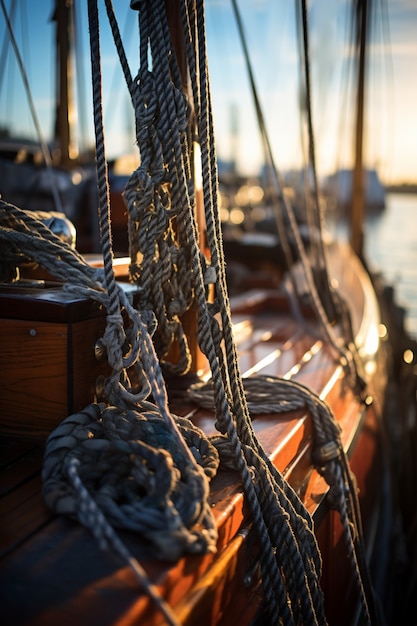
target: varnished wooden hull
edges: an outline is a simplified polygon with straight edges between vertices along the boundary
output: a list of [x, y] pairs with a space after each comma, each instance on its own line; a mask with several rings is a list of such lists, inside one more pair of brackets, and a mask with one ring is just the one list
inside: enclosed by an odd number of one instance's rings
[[[7, 418], [3, 414], [0, 587], [2, 596], [0, 618], [4, 624], [61, 625], [127, 625], [156, 626], [165, 622], [151, 601], [143, 594], [131, 570], [112, 554], [101, 552], [89, 532], [73, 521], [52, 515], [42, 501], [40, 473], [44, 444], [28, 440], [20, 441], [6, 433]], [[368, 276], [347, 247], [331, 251], [331, 273], [338, 281], [352, 308], [352, 322], [369, 380], [366, 402], [347, 385], [343, 371], [326, 345], [317, 335], [295, 322], [283, 298], [275, 292], [251, 292], [233, 302], [235, 330], [242, 374], [259, 373], [293, 378], [307, 385], [329, 403], [342, 429], [342, 440], [357, 479], [370, 563], [379, 553], [383, 556], [376, 565], [379, 589], [384, 595], [388, 587], [386, 557], [389, 541], [389, 518], [381, 507], [389, 507], [390, 494], [381, 420], [386, 377], [384, 350], [378, 341], [379, 311]], [[211, 484], [211, 502], [219, 534], [217, 554], [184, 557], [173, 565], [153, 560], [146, 543], [131, 533], [119, 532], [131, 552], [139, 560], [172, 608], [180, 624], [205, 626], [261, 623], [262, 587], [259, 575], [257, 538], [247, 511], [239, 479], [234, 472], [221, 470]], [[311, 459], [312, 424], [309, 414], [299, 411], [286, 414], [257, 416], [253, 421], [256, 434], [273, 462], [289, 481], [313, 517], [323, 560], [323, 586], [328, 622], [337, 626], [355, 624], [358, 600], [337, 514], [329, 509], [326, 499], [327, 485], [313, 467]], [[196, 408], [177, 393], [173, 393], [171, 407], [174, 413], [188, 416], [209, 435], [215, 432], [213, 416], [208, 410]]]

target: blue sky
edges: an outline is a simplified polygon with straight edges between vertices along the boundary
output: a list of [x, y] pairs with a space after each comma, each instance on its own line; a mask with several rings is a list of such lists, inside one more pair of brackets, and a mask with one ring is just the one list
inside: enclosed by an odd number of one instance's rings
[[[373, 66], [370, 84], [368, 128], [366, 151], [369, 165], [377, 166], [386, 180], [417, 180], [417, 3], [411, 0], [394, 0], [388, 3], [389, 28], [377, 20], [372, 49]], [[278, 167], [283, 170], [303, 163], [300, 134], [297, 82], [298, 63], [294, 21], [294, 2], [290, 0], [240, 0], [240, 5], [257, 84]], [[218, 154], [227, 160], [232, 154], [232, 110], [238, 130], [236, 141], [239, 166], [244, 173], [252, 173], [263, 163], [252, 99], [229, 0], [209, 0], [206, 4], [208, 46]], [[319, 173], [324, 174], [347, 161], [351, 147], [352, 119], [346, 113], [348, 108], [341, 95], [342, 61], [349, 56], [345, 45], [346, 1], [312, 0], [310, 4], [311, 43], [316, 148]], [[25, 64], [44, 135], [49, 139], [52, 132], [52, 108], [54, 89], [54, 69], [50, 59], [54, 34], [49, 21], [53, 5], [53, 0], [17, 0], [24, 10], [15, 17], [15, 33]], [[132, 121], [127, 95], [106, 20], [104, 2], [99, 0], [102, 29], [102, 60], [104, 75], [104, 94], [105, 128], [108, 158], [135, 150]], [[33, 125], [13, 54], [10, 50], [2, 69], [0, 88], [0, 124], [9, 124], [12, 132], [34, 136]], [[129, 0], [113, 0], [133, 72], [137, 69], [137, 35], [136, 20], [129, 8]], [[85, 94], [88, 102], [81, 120], [86, 125], [81, 138], [92, 137], [91, 90], [89, 79], [89, 57], [85, 2], [78, 3], [85, 29], [82, 41], [83, 68], [86, 76]], [[4, 40], [5, 24], [0, 12], [0, 43]], [[11, 0], [4, 0], [6, 7], [11, 7]]]

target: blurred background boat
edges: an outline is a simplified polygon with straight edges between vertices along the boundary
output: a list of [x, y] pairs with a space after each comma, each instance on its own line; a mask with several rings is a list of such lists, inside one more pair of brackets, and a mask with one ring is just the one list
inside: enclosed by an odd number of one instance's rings
[[[326, 197], [328, 210], [342, 216], [348, 215], [353, 199], [353, 187], [354, 171], [347, 169], [341, 169], [327, 177], [323, 183], [322, 190]], [[364, 206], [365, 214], [382, 212], [386, 205], [386, 193], [385, 188], [380, 179], [378, 173], [375, 169], [364, 169]]]

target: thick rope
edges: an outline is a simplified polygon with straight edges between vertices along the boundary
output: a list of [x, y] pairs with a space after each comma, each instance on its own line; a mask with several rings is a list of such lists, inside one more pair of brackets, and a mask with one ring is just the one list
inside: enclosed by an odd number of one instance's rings
[[[132, 275], [143, 288], [139, 313], [116, 284], [113, 273], [107, 173], [102, 122], [98, 13], [94, 0], [89, 0], [89, 13], [99, 189], [100, 226], [105, 270], [89, 272], [74, 252], [69, 265], [76, 267], [80, 287], [66, 284], [68, 289], [77, 289], [104, 304], [108, 312], [105, 342], [113, 372], [106, 384], [107, 399], [118, 407], [103, 410], [97, 404], [87, 409], [88, 425], [74, 415], [49, 437], [44, 470], [46, 498], [57, 510], [75, 515], [106, 545], [105, 536], [131, 565], [133, 560], [116, 541], [106, 525], [106, 516], [116, 525], [137, 523], [143, 529], [142, 508], [128, 507], [129, 515], [113, 501], [114, 476], [103, 491], [97, 490], [96, 469], [101, 477], [109, 456], [121, 477], [131, 472], [141, 489], [158, 496], [143, 467], [150, 466], [160, 476], [165, 489], [159, 507], [181, 531], [183, 548], [195, 553], [215, 549], [216, 533], [208, 501], [208, 481], [217, 466], [217, 456], [193, 430], [191, 452], [181, 421], [173, 418], [168, 409], [165, 385], [154, 344], [162, 361], [168, 350], [167, 341], [175, 333], [186, 358], [178, 366], [186, 372], [188, 355], [179, 317], [195, 296], [200, 312], [198, 334], [201, 347], [210, 361], [215, 392], [217, 423], [221, 432], [227, 436], [252, 512], [260, 540], [262, 574], [271, 623], [325, 624], [320, 584], [321, 563], [310, 517], [297, 496], [271, 463], [254, 435], [237, 361], [228, 299], [217, 200], [217, 176], [204, 27], [203, 3], [180, 3], [192, 81], [194, 111], [202, 154], [203, 190], [210, 264], [200, 255], [192, 182], [190, 109], [183, 93], [166, 22], [164, 1], [141, 2], [141, 65], [135, 87], [125, 71], [137, 114], [137, 132], [142, 161], [126, 189], [126, 200], [133, 217], [129, 228], [132, 251]], [[153, 447], [134, 434], [139, 422], [157, 423], [162, 429], [162, 447], [159, 430]], [[20, 225], [9, 251], [20, 259], [30, 238]], [[52, 261], [57, 242], [47, 234], [47, 252], [41, 263], [56, 276]], [[142, 388], [133, 389], [126, 370], [135, 369]], [[182, 511], [171, 508], [171, 500], [183, 504], [185, 492], [193, 496]], [[207, 302], [207, 286], [210, 282], [215, 284], [215, 303]], [[33, 237], [34, 255], [40, 257], [40, 237]], [[155, 62], [151, 72], [148, 68], [148, 44]], [[64, 269], [64, 250], [56, 270], [59, 274]], [[162, 555], [167, 541], [155, 539]], [[160, 287], [168, 283], [169, 289], [161, 300]], [[10, 229], [2, 226], [0, 233], [5, 241]], [[130, 322], [126, 330], [122, 317], [122, 309]], [[174, 469], [170, 476], [158, 472], [170, 467]], [[183, 300], [173, 301], [181, 287]], [[87, 468], [86, 475], [78, 464], [81, 459]], [[168, 447], [172, 460], [160, 448]], [[153, 339], [156, 312], [158, 327]], [[146, 400], [151, 392], [155, 405]], [[104, 506], [104, 519], [97, 506]], [[173, 483], [175, 476], [180, 477], [179, 485]], [[126, 488], [131, 496], [129, 478]]]
[[[142, 2], [140, 6], [141, 46], [150, 43], [141, 52], [142, 63], [138, 83], [142, 89], [153, 88], [153, 93], [146, 91], [146, 124], [137, 124], [140, 132], [155, 126], [145, 147], [153, 146], [153, 156], [145, 151], [142, 158], [140, 177], [161, 154], [170, 156], [170, 171], [176, 174], [171, 180], [171, 203], [178, 197], [181, 209], [176, 217], [179, 232], [190, 248], [190, 270], [188, 280], [193, 286], [199, 314], [198, 334], [200, 346], [209, 359], [215, 385], [217, 423], [230, 440], [260, 538], [262, 567], [266, 598], [269, 605], [271, 624], [282, 618], [286, 623], [297, 623], [302, 615], [305, 623], [324, 623], [321, 592], [318, 585], [321, 564], [310, 518], [298, 498], [284, 480], [277, 481], [265, 452], [261, 450], [251, 427], [237, 364], [226, 285], [224, 263], [217, 203], [217, 183], [212, 116], [206, 62], [203, 6], [183, 3], [181, 7], [193, 93], [194, 111], [202, 154], [203, 190], [208, 242], [211, 258], [209, 267], [201, 255], [198, 246], [198, 231], [193, 208], [194, 200], [189, 162], [189, 157], [185, 158], [182, 149], [190, 150], [189, 135], [177, 127], [178, 97], [184, 97], [176, 85], [178, 73], [173, 64], [174, 57], [164, 17], [165, 7], [163, 2]], [[144, 233], [150, 237], [151, 223], [146, 220], [159, 216], [162, 194], [155, 195], [155, 187], [150, 186], [146, 207], [137, 226], [145, 223]], [[162, 136], [155, 124], [171, 113], [176, 115], [163, 137], [163, 143], [153, 143], [155, 135]], [[149, 280], [147, 272], [150, 265], [141, 264], [135, 276], [141, 286]], [[215, 303], [208, 304], [206, 289], [207, 281], [215, 281]], [[125, 195], [129, 209], [141, 200], [141, 194], [130, 195], [127, 190]], [[149, 77], [148, 58], [149, 48], [153, 59], [152, 73]], [[161, 259], [156, 247], [151, 260]], [[157, 281], [159, 270], [152, 268]], [[166, 204], [165, 214], [169, 219], [169, 208]], [[155, 177], [156, 184], [161, 186], [162, 181]], [[215, 317], [220, 312], [220, 324]]]
[[[368, 569], [364, 561], [365, 549], [355, 480], [350, 470], [349, 465], [340, 437], [340, 429], [329, 406], [308, 388], [298, 382], [267, 375], [242, 379], [249, 411], [252, 415], [281, 413], [308, 409], [312, 419], [314, 435], [312, 453], [312, 460], [316, 468], [324, 477], [329, 486], [328, 501], [331, 507], [338, 510], [343, 528], [349, 557], [364, 614], [368, 623], [372, 623], [368, 606], [368, 599], [373, 604], [373, 594], [370, 582]], [[209, 381], [204, 383], [197, 383], [191, 386], [187, 393], [190, 399], [200, 406], [212, 410], [214, 410], [213, 383]], [[233, 470], [234, 460], [229, 446], [223, 438], [214, 437], [212, 441], [218, 448], [222, 464]]]
[[[114, 407], [92, 404], [81, 412], [68, 417], [48, 437], [42, 474], [44, 495], [47, 505], [57, 513], [80, 517], [78, 493], [66, 480], [68, 463], [76, 459], [79, 475], [107, 522], [119, 528], [125, 528], [139, 533], [153, 545], [155, 555], [160, 558], [175, 561], [186, 552], [198, 553], [214, 548], [209, 540], [205, 542], [205, 533], [188, 532], [187, 528], [199, 523], [204, 515], [204, 499], [208, 494], [201, 494], [198, 477], [190, 468], [188, 460], [176, 443], [160, 414], [150, 404], [138, 410], [120, 411]], [[201, 432], [186, 419], [177, 417], [176, 421], [181, 434], [208, 477], [212, 478], [217, 471], [218, 457], [214, 448]]]

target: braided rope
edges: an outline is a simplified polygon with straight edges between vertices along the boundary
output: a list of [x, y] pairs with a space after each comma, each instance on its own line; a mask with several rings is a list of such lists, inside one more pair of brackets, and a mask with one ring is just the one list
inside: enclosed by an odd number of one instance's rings
[[[185, 372], [189, 359], [179, 317], [195, 296], [200, 308], [198, 339], [211, 365], [215, 390], [217, 422], [221, 432], [227, 434], [260, 537], [262, 569], [271, 622], [321, 624], [325, 622], [319, 585], [321, 565], [310, 518], [294, 492], [271, 464], [256, 438], [251, 425], [233, 339], [217, 203], [217, 174], [205, 45], [203, 4], [181, 4], [190, 69], [198, 69], [200, 84], [193, 78], [194, 107], [202, 153], [204, 203], [211, 260], [210, 267], [199, 251], [191, 172], [190, 109], [183, 95], [165, 21], [160, 19], [165, 10], [164, 2], [141, 3], [141, 67], [135, 87], [125, 71], [136, 109], [138, 142], [142, 156], [148, 154], [130, 180], [124, 195], [134, 217], [129, 226], [133, 275], [143, 287], [140, 315], [136, 312], [113, 278], [107, 171], [102, 122], [98, 14], [94, 0], [89, 0], [89, 13], [99, 190], [100, 227], [105, 271], [90, 273], [74, 255], [70, 264], [76, 266], [85, 293], [105, 304], [108, 312], [105, 340], [113, 373], [106, 385], [107, 396], [119, 408], [102, 410], [94, 404], [85, 411], [91, 421], [82, 435], [78, 416], [72, 416], [48, 438], [43, 475], [45, 498], [57, 511], [75, 515], [90, 528], [102, 545], [110, 544], [133, 565], [134, 561], [106, 524], [106, 517], [116, 525], [135, 524], [145, 533], [149, 523], [130, 503], [126, 508], [114, 505], [114, 475], [104, 490], [95, 491], [96, 469], [102, 477], [104, 463], [109, 456], [118, 478], [129, 471], [142, 488], [157, 496], [143, 466], [150, 465], [166, 489], [159, 505], [183, 538], [182, 548], [192, 552], [214, 549], [216, 537], [208, 501], [208, 488], [201, 465], [209, 458], [205, 472], [211, 478], [217, 466], [217, 457], [209, 446], [195, 441], [205, 440], [193, 430], [191, 448], [200, 453], [200, 466], [184, 442], [184, 425], [169, 414], [164, 381], [153, 343], [162, 357], [168, 352], [168, 339], [176, 334], [183, 355], [177, 369]], [[162, 450], [159, 431], [154, 448], [126, 429], [134, 413], [134, 431], [138, 422], [153, 422], [146, 399], [151, 391], [158, 410], [156, 422], [163, 427], [162, 437], [172, 454], [172, 462]], [[144, 387], [138, 392], [132, 389], [125, 369], [136, 366]], [[21, 254], [30, 237], [19, 230], [10, 251]], [[180, 513], [167, 506], [173, 499], [182, 504], [185, 491], [195, 496]], [[214, 281], [217, 295], [213, 304], [207, 302], [206, 285]], [[41, 260], [49, 267], [56, 242], [52, 239], [48, 245], [47, 260]], [[147, 68], [148, 42], [155, 59], [152, 74]], [[160, 536], [153, 539], [163, 555], [167, 542]], [[156, 601], [170, 623], [175, 623], [159, 597]], [[158, 327], [152, 343], [153, 311], [157, 313]], [[121, 315], [124, 308], [131, 324], [126, 332]], [[148, 580], [140, 578], [150, 596], [156, 599]], [[86, 475], [78, 462], [87, 453]], [[181, 476], [180, 486], [173, 486], [174, 475]], [[133, 403], [144, 412], [128, 412]], [[201, 531], [187, 531], [196, 524], [203, 526]], [[169, 467], [176, 468], [169, 478], [164, 472]], [[131, 471], [125, 458], [136, 460]], [[170, 287], [161, 299], [161, 285]], [[178, 222], [178, 235], [174, 232], [173, 219]], [[125, 357], [123, 349], [127, 342], [130, 349]], [[182, 299], [173, 300], [182, 288]], [[152, 526], [159, 517], [153, 511]], [[40, 246], [35, 237], [35, 255]], [[167, 49], [170, 69], [166, 72]], [[104, 508], [105, 517], [97, 506]]]
[[[186, 41], [188, 62], [192, 79], [193, 101], [199, 139], [202, 151], [203, 188], [208, 240], [211, 258], [209, 267], [198, 249], [198, 232], [193, 209], [194, 198], [188, 157], [184, 158], [182, 150], [190, 145], [188, 133], [178, 133], [177, 110], [162, 147], [155, 144], [154, 159], [165, 150], [171, 158], [169, 171], [175, 172], [170, 190], [173, 205], [178, 194], [180, 210], [176, 217], [183, 244], [188, 243], [191, 251], [188, 281], [192, 283], [199, 311], [198, 335], [201, 348], [208, 357], [216, 384], [216, 411], [221, 431], [226, 432], [232, 444], [245, 489], [261, 539], [263, 577], [266, 582], [265, 591], [273, 621], [279, 615], [288, 623], [295, 622], [302, 613], [306, 623], [324, 623], [321, 594], [317, 581], [320, 575], [320, 560], [312, 528], [312, 523], [299, 500], [286, 484], [283, 491], [271, 474], [271, 468], [252, 431], [243, 393], [233, 340], [230, 312], [225, 281], [224, 264], [217, 204], [216, 169], [212, 118], [205, 52], [204, 19], [202, 3], [197, 3], [197, 7], [182, 3], [181, 8]], [[147, 93], [146, 113], [153, 113], [138, 129], [147, 131], [154, 122], [163, 120], [165, 112], [169, 113], [175, 100], [172, 94], [173, 81], [165, 84], [162, 78], [174, 79], [179, 73], [174, 71], [172, 49], [166, 47], [163, 3], [142, 2], [140, 8], [141, 39], [141, 55], [142, 63], [138, 83], [141, 88], [153, 87], [154, 94]], [[147, 193], [151, 216], [159, 211], [159, 197], [155, 195], [155, 186], [143, 184], [142, 191]], [[281, 568], [276, 559], [274, 546], [285, 545], [296, 550], [281, 550], [278, 558], [286, 569], [287, 582], [291, 579], [295, 584], [288, 589], [283, 579]], [[147, 273], [150, 264], [142, 264], [135, 276], [142, 286], [149, 279]], [[212, 305], [207, 302], [206, 286], [208, 281], [215, 282], [216, 298]], [[147, 67], [148, 49], [142, 47], [144, 41], [149, 42], [153, 60], [152, 77]], [[138, 174], [144, 175], [145, 166], [150, 166], [149, 152], [144, 151]], [[130, 196], [128, 187], [125, 196], [129, 208], [140, 202], [140, 195]], [[254, 484], [252, 472], [248, 465], [254, 465], [259, 478], [258, 485]], [[167, 57], [171, 60], [169, 74], [158, 65], [166, 62]], [[146, 211], [141, 217], [146, 226], [145, 233], [151, 233]], [[195, 81], [197, 56], [200, 64], [198, 71], [200, 85]], [[153, 268], [152, 280], [157, 277], [157, 271]], [[159, 127], [150, 134], [153, 140]], [[219, 312], [220, 325], [214, 316]], [[283, 522], [281, 526], [276, 523], [277, 518]], [[159, 106], [155, 110], [155, 96]], [[198, 41], [198, 51], [193, 45]], [[222, 343], [226, 348], [224, 357]]]

